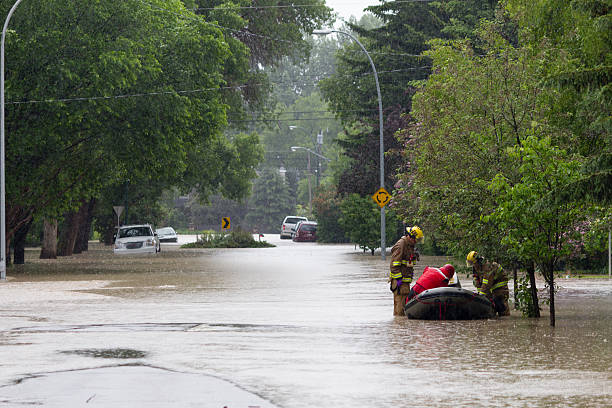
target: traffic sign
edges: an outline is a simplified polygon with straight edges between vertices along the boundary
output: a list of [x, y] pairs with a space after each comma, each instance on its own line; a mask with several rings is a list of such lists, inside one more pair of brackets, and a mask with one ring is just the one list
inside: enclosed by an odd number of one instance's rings
[[374, 201], [378, 204], [379, 207], [383, 208], [390, 201], [391, 197], [389, 193], [383, 188], [380, 188], [372, 197]]
[[117, 225], [119, 228], [120, 224], [120, 217], [125, 207], [123, 206], [113, 206], [113, 209], [114, 211], [117, 215]]
[[123, 206], [113, 206], [113, 209], [114, 211], [117, 215], [117, 217], [121, 217], [120, 216], [123, 211], [125, 207]]
[[230, 217], [223, 217], [222, 220], [222, 229], [225, 230], [229, 230], [230, 228], [231, 223], [230, 222]]

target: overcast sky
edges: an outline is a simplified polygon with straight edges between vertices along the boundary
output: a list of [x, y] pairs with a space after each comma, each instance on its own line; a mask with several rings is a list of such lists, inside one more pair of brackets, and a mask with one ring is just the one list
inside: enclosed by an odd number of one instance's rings
[[326, 0], [326, 5], [330, 7], [340, 14], [340, 16], [346, 20], [353, 14], [358, 20], [363, 14], [363, 9], [371, 5], [375, 5], [379, 4], [379, 0]]

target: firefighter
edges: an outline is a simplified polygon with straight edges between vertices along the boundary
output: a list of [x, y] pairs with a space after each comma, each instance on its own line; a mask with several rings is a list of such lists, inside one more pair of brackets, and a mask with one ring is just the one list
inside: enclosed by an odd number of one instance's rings
[[449, 282], [453, 277], [455, 273], [454, 266], [447, 264], [439, 268], [427, 266], [409, 293], [407, 299], [409, 300], [426, 290], [441, 287], [445, 287], [449, 286]]
[[412, 281], [415, 263], [419, 258], [419, 254], [415, 250], [415, 243], [423, 241], [423, 231], [418, 226], [406, 227], [406, 234], [395, 243], [391, 250], [390, 277], [390, 289], [393, 293], [394, 301], [394, 316], [403, 316], [406, 299], [410, 291], [410, 284]]
[[506, 316], [510, 315], [510, 310], [508, 305], [509, 293], [507, 276], [501, 265], [494, 262], [489, 262], [475, 251], [470, 251], [466, 258], [466, 265], [473, 268], [473, 281], [478, 293], [484, 295], [491, 300], [499, 316]]

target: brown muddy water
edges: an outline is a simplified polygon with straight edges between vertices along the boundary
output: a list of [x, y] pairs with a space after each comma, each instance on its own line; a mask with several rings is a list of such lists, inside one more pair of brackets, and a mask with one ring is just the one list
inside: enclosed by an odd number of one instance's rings
[[[180, 250], [176, 245], [164, 245], [158, 256], [114, 256], [111, 248], [94, 244], [88, 253], [55, 261], [37, 260], [38, 251], [27, 251], [27, 264], [8, 270], [8, 280], [0, 283], [0, 406], [91, 407], [329, 407], [612, 407], [612, 281], [603, 280], [558, 279], [557, 327], [550, 328], [546, 311], [541, 319], [523, 319], [517, 311], [507, 318], [478, 321], [418, 321], [392, 316], [392, 297], [387, 285], [388, 262], [358, 251], [351, 245], [324, 245], [279, 240], [277, 235], [264, 237], [277, 248], [218, 250]], [[422, 257], [420, 267], [443, 264], [447, 260]], [[462, 286], [471, 290], [471, 282], [463, 277]]]

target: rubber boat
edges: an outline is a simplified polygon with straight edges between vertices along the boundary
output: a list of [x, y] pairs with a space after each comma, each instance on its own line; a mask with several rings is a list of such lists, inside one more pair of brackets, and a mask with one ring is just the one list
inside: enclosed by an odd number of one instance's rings
[[406, 316], [410, 319], [435, 320], [463, 320], [486, 319], [494, 317], [495, 313], [492, 303], [484, 296], [459, 287], [440, 287], [424, 291], [406, 303], [404, 309]]

